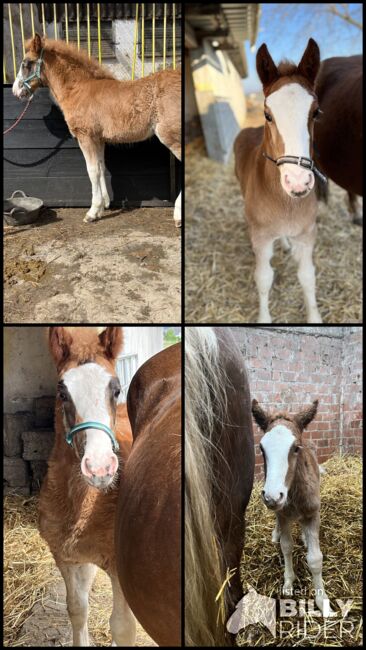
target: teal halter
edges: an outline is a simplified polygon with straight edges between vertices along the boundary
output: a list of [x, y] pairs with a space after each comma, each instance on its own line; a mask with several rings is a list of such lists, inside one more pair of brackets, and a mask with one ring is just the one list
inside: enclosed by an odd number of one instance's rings
[[43, 47], [39, 58], [36, 62], [35, 61], [36, 65], [34, 72], [29, 76], [25, 79], [22, 78], [21, 80], [27, 91], [33, 96], [33, 92], [29, 83], [33, 78], [37, 78], [41, 83], [42, 85], [41, 76], [41, 66], [44, 61], [43, 60]]
[[72, 446], [73, 442], [73, 437], [79, 432], [83, 430], [91, 428], [100, 430], [105, 432], [110, 437], [113, 447], [113, 451], [117, 451], [119, 449], [119, 445], [112, 430], [105, 424], [93, 421], [86, 422], [80, 423], [71, 428], [69, 432], [66, 435], [66, 442]]

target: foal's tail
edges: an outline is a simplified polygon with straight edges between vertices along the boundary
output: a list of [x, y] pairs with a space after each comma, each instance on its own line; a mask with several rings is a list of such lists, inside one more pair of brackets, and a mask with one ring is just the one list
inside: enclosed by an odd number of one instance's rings
[[226, 400], [226, 379], [219, 362], [219, 347], [215, 331], [211, 328], [187, 327], [186, 331], [185, 346], [186, 359], [185, 374], [186, 385], [185, 461], [185, 644], [190, 645], [205, 646], [226, 645], [224, 626], [217, 623], [218, 609], [215, 599], [225, 580], [224, 565], [220, 541], [216, 532], [212, 505], [212, 491], [221, 487], [217, 485], [213, 469], [213, 461], [217, 452], [214, 441], [214, 429], [218, 419], [225, 422]]

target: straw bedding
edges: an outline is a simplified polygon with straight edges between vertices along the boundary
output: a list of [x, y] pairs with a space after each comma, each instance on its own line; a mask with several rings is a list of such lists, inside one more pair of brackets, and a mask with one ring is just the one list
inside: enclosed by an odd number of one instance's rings
[[[330, 599], [332, 609], [338, 614], [333, 620], [327, 619], [325, 630], [323, 618], [306, 614], [307, 633], [303, 635], [304, 619], [285, 617], [287, 633], [279, 637], [279, 618], [277, 609], [276, 639], [263, 624], [250, 625], [237, 635], [237, 645], [242, 646], [337, 646], [342, 647], [362, 645], [362, 616], [361, 607], [362, 585], [361, 579], [362, 565], [362, 465], [360, 457], [348, 456], [335, 456], [322, 465], [328, 470], [321, 478], [321, 512], [320, 545], [323, 555], [323, 578], [326, 591]], [[244, 592], [247, 593], [249, 585], [261, 595], [278, 599], [283, 582], [284, 563], [280, 545], [271, 542], [271, 535], [276, 517], [265, 508], [261, 498], [262, 482], [256, 482], [246, 514], [247, 523], [245, 545], [240, 569]], [[306, 552], [303, 546], [298, 525], [293, 523], [294, 551], [293, 555], [294, 569], [297, 579], [294, 584], [294, 589], [301, 589], [301, 595], [293, 600], [313, 598], [311, 574], [306, 564]], [[345, 629], [354, 626], [352, 633], [345, 633], [341, 639], [340, 632], [341, 613], [336, 598], [344, 600], [353, 599], [352, 609], [345, 619]], [[292, 631], [288, 622], [293, 622]], [[301, 630], [298, 636], [296, 625]]]
[[[239, 185], [235, 176], [233, 158], [227, 166], [207, 158], [203, 140], [200, 136], [186, 145], [185, 154], [185, 275], [186, 319], [190, 322], [255, 323], [258, 313], [258, 301], [254, 278], [254, 258], [243, 213], [243, 201]], [[361, 255], [362, 233], [360, 226], [351, 224], [344, 191], [330, 181], [329, 201], [327, 206], [319, 201], [318, 231], [314, 255], [317, 280], [317, 294], [319, 310], [325, 323], [353, 323], [362, 322], [362, 287], [361, 278], [362, 260]], [[273, 321], [279, 323], [305, 323], [306, 318], [302, 291], [297, 279], [295, 263], [290, 253], [284, 253], [276, 241], [272, 265], [275, 271], [274, 281], [270, 296], [270, 308]]]

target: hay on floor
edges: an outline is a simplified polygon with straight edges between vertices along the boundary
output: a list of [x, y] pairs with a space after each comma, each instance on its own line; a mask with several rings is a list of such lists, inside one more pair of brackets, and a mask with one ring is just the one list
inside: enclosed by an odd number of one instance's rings
[[[233, 157], [227, 166], [207, 158], [203, 138], [196, 138], [185, 148], [185, 293], [186, 303], [185, 314], [188, 322], [255, 323], [258, 316], [258, 298], [254, 280], [254, 256], [251, 246], [244, 216], [244, 206], [239, 184], [235, 176]], [[344, 190], [330, 182], [328, 206], [319, 201], [318, 230], [314, 255], [316, 271], [318, 304], [324, 323], [362, 323], [362, 228], [350, 222]], [[297, 267], [290, 253], [285, 253], [276, 241], [272, 263], [275, 272], [273, 285], [270, 294], [270, 308], [273, 323], [305, 323], [306, 319], [303, 294], [297, 278]]]
[[[362, 612], [361, 608], [362, 586], [362, 460], [357, 456], [334, 456], [323, 465], [327, 471], [321, 478], [321, 512], [320, 547], [323, 554], [323, 580], [333, 610], [337, 611], [337, 617], [333, 620], [306, 613], [306, 635], [304, 635], [304, 619], [297, 616], [293, 618], [285, 617], [281, 637], [279, 618], [277, 608], [276, 639], [263, 624], [250, 625], [238, 634], [236, 643], [240, 646], [332, 646], [345, 647], [362, 645]], [[284, 563], [280, 545], [271, 542], [271, 534], [274, 527], [275, 517], [264, 505], [261, 498], [262, 482], [256, 481], [246, 515], [247, 524], [244, 550], [240, 569], [244, 594], [251, 585], [260, 595], [280, 599], [283, 582]], [[311, 574], [306, 564], [306, 552], [302, 543], [298, 524], [292, 524], [294, 542], [293, 563], [297, 579], [294, 584], [294, 589], [301, 589], [301, 596], [293, 596], [294, 600], [313, 598]], [[344, 600], [353, 599], [352, 609], [344, 620], [343, 633], [341, 637], [341, 613], [336, 598]]]

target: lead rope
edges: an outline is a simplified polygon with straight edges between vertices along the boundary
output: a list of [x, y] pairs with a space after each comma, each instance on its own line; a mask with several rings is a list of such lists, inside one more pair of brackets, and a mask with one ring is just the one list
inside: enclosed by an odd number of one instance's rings
[[33, 99], [33, 94], [29, 99], [27, 104], [25, 108], [21, 114], [13, 125], [3, 132], [3, 136], [4, 135], [11, 131], [20, 121], [28, 109], [32, 99]]

